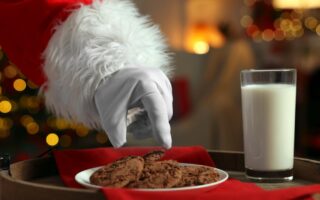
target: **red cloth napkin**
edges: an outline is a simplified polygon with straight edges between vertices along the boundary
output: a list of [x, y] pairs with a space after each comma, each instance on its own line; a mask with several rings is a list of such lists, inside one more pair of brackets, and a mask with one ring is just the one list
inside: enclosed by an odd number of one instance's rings
[[[229, 179], [229, 180], [215, 187], [208, 189], [180, 191], [156, 192], [145, 192], [126, 189], [119, 189], [103, 188], [101, 190], [107, 199], [126, 200], [133, 200], [137, 199], [142, 200], [147, 200], [151, 199], [156, 200], [166, 199], [185, 200], [213, 200], [244, 199], [248, 200], [259, 199], [311, 199], [310, 194], [320, 192], [320, 185], [315, 185], [268, 191], [264, 190], [252, 183], [246, 183], [233, 179]], [[118, 149], [110, 148], [101, 148], [85, 150], [71, 150], [55, 151], [54, 155], [59, 172], [62, 179], [65, 184], [70, 187], [82, 187], [74, 181], [74, 176], [81, 171], [90, 168], [103, 165], [125, 156], [132, 155], [143, 155], [153, 150], [162, 149], [158, 147], [151, 147], [145, 148], [122, 148]], [[196, 146], [191, 147], [175, 147], [167, 151], [163, 159], [173, 159], [182, 162], [214, 166], [212, 159], [204, 148]]]

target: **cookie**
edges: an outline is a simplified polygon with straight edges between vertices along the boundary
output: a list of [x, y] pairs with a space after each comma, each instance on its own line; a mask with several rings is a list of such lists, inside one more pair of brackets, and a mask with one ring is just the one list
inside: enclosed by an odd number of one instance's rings
[[131, 182], [136, 180], [139, 179], [144, 167], [144, 160], [142, 157], [138, 156], [129, 156], [116, 161], [105, 166], [93, 173], [90, 178], [90, 182], [93, 184], [101, 186], [110, 187], [115, 187], [117, 188], [124, 187]]
[[202, 167], [201, 166], [202, 170], [199, 174], [198, 180], [200, 184], [206, 184], [218, 181], [219, 179], [219, 175], [214, 169], [207, 167]]
[[197, 167], [189, 166], [181, 166], [182, 176], [181, 180], [179, 182], [175, 187], [180, 187], [193, 186], [198, 185], [198, 181], [199, 171]]
[[209, 167], [201, 166], [181, 166], [182, 176], [182, 177], [180, 181], [175, 187], [183, 187], [201, 185], [210, 183], [215, 182], [219, 179], [219, 174], [213, 169]]
[[182, 173], [178, 165], [177, 161], [167, 160], [165, 161], [146, 162], [144, 168], [138, 181], [133, 182], [128, 185], [129, 188], [171, 188], [173, 187], [180, 182], [181, 176], [182, 178]]
[[146, 162], [150, 162], [159, 161], [164, 155], [164, 151], [159, 150], [157, 151], [153, 151], [144, 155], [143, 157], [145, 161]]

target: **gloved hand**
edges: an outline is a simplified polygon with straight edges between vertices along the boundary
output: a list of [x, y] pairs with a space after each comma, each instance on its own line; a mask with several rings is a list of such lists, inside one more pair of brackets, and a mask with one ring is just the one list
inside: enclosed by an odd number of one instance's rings
[[167, 77], [160, 69], [152, 68], [126, 68], [116, 72], [106, 79], [98, 88], [94, 97], [96, 105], [100, 118], [101, 124], [108, 136], [110, 141], [114, 147], [122, 147], [126, 141], [127, 125], [129, 131], [137, 138], [154, 137], [159, 144], [166, 148], [171, 148], [172, 141], [171, 137], [169, 120], [171, 119], [173, 113], [172, 106], [172, 90], [171, 85]]

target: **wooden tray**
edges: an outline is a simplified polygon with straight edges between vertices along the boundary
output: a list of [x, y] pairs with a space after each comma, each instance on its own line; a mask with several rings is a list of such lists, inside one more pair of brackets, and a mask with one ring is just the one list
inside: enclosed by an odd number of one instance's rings
[[[58, 175], [54, 159], [50, 156], [45, 158], [35, 159], [15, 163], [10, 165], [10, 176], [8, 171], [0, 171], [0, 200], [44, 199], [49, 200], [58, 200], [62, 199], [69, 200], [104, 200], [103, 194], [98, 191], [85, 189], [73, 189], [64, 186]], [[312, 184], [320, 182], [320, 162], [302, 158], [295, 158], [294, 165], [294, 179], [292, 182], [282, 183], [255, 183], [265, 189], [285, 188], [295, 186]], [[213, 151], [211, 149], [209, 152], [215, 162], [217, 167], [227, 171], [231, 177], [236, 178], [242, 181], [249, 182], [244, 175], [244, 164], [243, 153], [239, 152]], [[315, 199], [320, 199], [320, 195], [315, 194]]]

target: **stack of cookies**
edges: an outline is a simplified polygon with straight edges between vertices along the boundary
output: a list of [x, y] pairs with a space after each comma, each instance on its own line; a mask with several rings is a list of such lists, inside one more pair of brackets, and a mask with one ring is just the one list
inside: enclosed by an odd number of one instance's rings
[[101, 168], [92, 174], [90, 178], [91, 183], [97, 185], [105, 187], [128, 188], [150, 188], [154, 189], [159, 188], [171, 188], [184, 187], [207, 184], [210, 183], [215, 182], [219, 179], [219, 175], [213, 168], [202, 166], [185, 166], [173, 160], [159, 160], [164, 156], [164, 151], [154, 151], [143, 156], [130, 156], [122, 158]]

